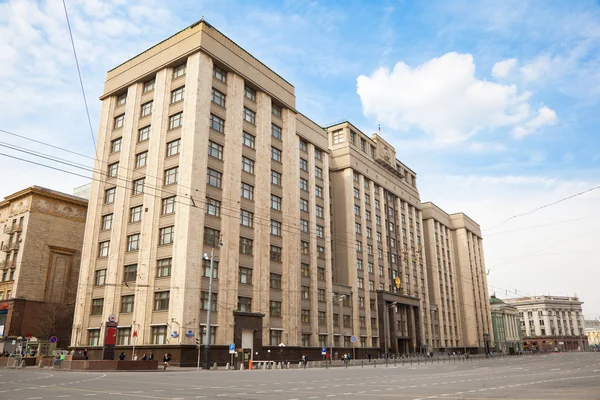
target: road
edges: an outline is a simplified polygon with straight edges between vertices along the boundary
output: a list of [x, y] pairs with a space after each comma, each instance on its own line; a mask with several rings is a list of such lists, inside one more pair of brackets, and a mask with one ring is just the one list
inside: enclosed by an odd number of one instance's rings
[[92, 399], [102, 400], [147, 399], [231, 399], [315, 400], [340, 399], [372, 400], [399, 399], [403, 400], [442, 399], [512, 399], [535, 400], [561, 399], [600, 400], [600, 353], [567, 353], [488, 360], [464, 363], [393, 366], [373, 365], [344, 368], [241, 371], [211, 371], [179, 370], [148, 372], [122, 372], [90, 373], [44, 370], [29, 368], [21, 370], [0, 370], [0, 400]]

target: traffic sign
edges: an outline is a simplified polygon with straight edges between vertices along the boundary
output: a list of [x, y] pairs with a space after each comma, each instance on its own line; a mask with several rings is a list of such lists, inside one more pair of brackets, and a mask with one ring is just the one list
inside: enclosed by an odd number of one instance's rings
[[56, 336], [52, 336], [50, 339], [51, 344], [52, 343], [56, 343], [58, 339]]
[[229, 354], [234, 354], [236, 353], [235, 349], [235, 345], [236, 344], [233, 343], [229, 344]]
[[353, 342], [353, 343], [357, 341], [356, 337], [355, 336], [351, 336], [351, 342]]
[[327, 349], [324, 347], [322, 347], [322, 355], [325, 355], [327, 353]]

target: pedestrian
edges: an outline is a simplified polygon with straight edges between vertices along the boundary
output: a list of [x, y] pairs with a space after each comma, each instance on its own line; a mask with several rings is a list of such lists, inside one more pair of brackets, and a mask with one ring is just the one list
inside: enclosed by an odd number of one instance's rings
[[367, 358], [368, 358], [368, 362], [371, 362], [371, 355], [372, 354], [368, 353]]
[[166, 352], [163, 358], [163, 370], [166, 370], [169, 366], [169, 362], [170, 362], [172, 358], [170, 354]]
[[54, 367], [60, 367], [60, 354], [57, 353], [55, 356], [53, 364]]
[[120, 361], [124, 361], [126, 357], [126, 353], [123, 351], [122, 351], [119, 356]]
[[138, 357], [136, 353], [133, 357], [133, 361], [137, 361], [138, 359]]
[[306, 368], [307, 361], [307, 357], [306, 354], [303, 354], [302, 357], [302, 362], [303, 368]]
[[147, 357], [145, 353], [143, 353], [141, 360], [144, 361], [148, 360], [147, 359]]
[[87, 361], [88, 359], [88, 352], [87, 347], [85, 350], [84, 348], [83, 355]]
[[154, 355], [152, 351], [151, 351], [149, 355], [148, 360], [153, 361], [154, 359]]
[[338, 354], [337, 350], [334, 354], [334, 359], [337, 359], [338, 358]]

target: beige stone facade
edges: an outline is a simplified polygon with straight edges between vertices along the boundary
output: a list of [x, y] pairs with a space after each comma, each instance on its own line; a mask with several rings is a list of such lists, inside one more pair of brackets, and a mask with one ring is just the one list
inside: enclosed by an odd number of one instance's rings
[[40, 187], [34, 186], [6, 197], [0, 204], [0, 234], [1, 238], [0, 269], [0, 352], [5, 344], [9, 347], [15, 337], [29, 334], [42, 340], [55, 335], [60, 339], [59, 344], [68, 345], [78, 277], [87, 207], [87, 200]]

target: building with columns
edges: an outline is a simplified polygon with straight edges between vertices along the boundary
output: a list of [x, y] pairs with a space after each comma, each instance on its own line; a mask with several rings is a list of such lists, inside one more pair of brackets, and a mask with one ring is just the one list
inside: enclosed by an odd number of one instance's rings
[[494, 295], [490, 296], [492, 327], [493, 325], [494, 351], [509, 354], [514, 354], [522, 350], [522, 344], [519, 313], [516, 307], [508, 305]]
[[503, 299], [506, 304], [516, 307], [519, 313], [524, 349], [548, 351], [559, 350], [563, 351], [582, 350], [588, 350], [588, 339], [585, 333], [585, 325], [581, 302], [578, 297], [548, 296], [543, 295], [527, 297]]

